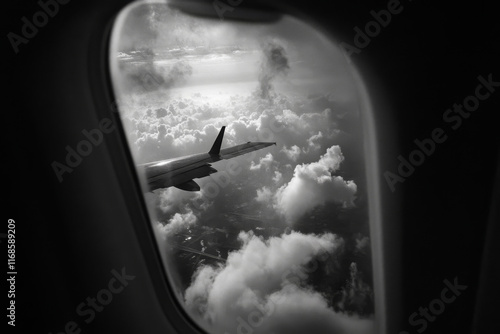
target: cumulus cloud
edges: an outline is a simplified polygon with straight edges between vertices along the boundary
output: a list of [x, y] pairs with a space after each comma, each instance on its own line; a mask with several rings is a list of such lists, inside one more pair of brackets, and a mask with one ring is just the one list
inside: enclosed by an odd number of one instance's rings
[[[294, 97], [282, 96], [274, 100], [272, 104], [247, 96], [231, 96], [227, 102], [207, 102], [205, 95], [192, 95], [165, 99], [160, 90], [147, 95], [147, 102], [134, 100], [129, 94], [122, 104], [124, 111], [124, 124], [127, 130], [134, 155], [138, 163], [142, 163], [208, 151], [222, 126], [227, 125], [223, 143], [224, 147], [241, 144], [250, 141], [265, 141], [276, 142], [278, 146], [266, 149], [272, 152], [274, 161], [273, 165], [278, 167], [282, 160], [297, 161], [301, 159], [318, 159], [320, 150], [310, 149], [310, 141], [317, 147], [330, 147], [335, 136], [335, 124], [329, 112], [324, 110], [305, 109]], [[261, 168], [259, 162], [250, 163], [268, 154], [263, 150], [242, 157], [247, 158], [252, 156], [245, 168]]]
[[355, 247], [357, 252], [364, 253], [369, 253], [370, 242], [370, 238], [368, 236], [364, 236], [360, 235], [359, 236], [355, 238]]
[[297, 145], [293, 145], [289, 150], [286, 146], [283, 146], [282, 150], [281, 150], [289, 159], [293, 161], [297, 161], [298, 157], [300, 156], [301, 150]]
[[[157, 192], [157, 196], [149, 195], [154, 203], [155, 208], [159, 209], [157, 215], [161, 216], [162, 214], [169, 215], [179, 212], [183, 212], [197, 208], [203, 210], [210, 203], [204, 203], [202, 199], [203, 194], [199, 192], [188, 192], [172, 187], [170, 187]], [[202, 207], [199, 203], [203, 203]]]
[[275, 183], [279, 183], [282, 179], [282, 177], [283, 177], [281, 172], [277, 171], [276, 172], [275, 170], [274, 175], [272, 179]]
[[306, 282], [311, 270], [306, 269], [307, 264], [314, 260], [323, 261], [336, 251], [344, 243], [341, 239], [330, 233], [321, 235], [305, 234], [294, 232], [265, 240], [256, 236], [252, 233], [240, 232], [239, 239], [242, 244], [241, 249], [230, 253], [225, 264], [217, 267], [203, 265], [196, 273], [184, 296], [186, 307], [198, 320], [203, 320], [211, 331], [221, 333], [303, 333], [307, 332], [322, 333], [369, 333], [372, 328], [372, 320], [362, 319], [335, 312], [328, 304], [323, 295], [313, 290]]
[[340, 176], [333, 176], [332, 173], [338, 170], [341, 163], [344, 159], [339, 146], [335, 145], [327, 149], [326, 153], [320, 157], [319, 161], [307, 164], [302, 164], [295, 167], [294, 174], [290, 182], [279, 188], [275, 196], [275, 207], [281, 214], [285, 216], [288, 222], [293, 223], [304, 214], [315, 207], [330, 202], [342, 203], [346, 207], [353, 206], [357, 189], [357, 185], [352, 181], [346, 181]]
[[187, 228], [194, 225], [197, 221], [197, 217], [193, 213], [192, 211], [189, 211], [185, 213], [178, 213], [174, 214], [172, 218], [165, 224], [161, 223], [162, 222], [157, 222], [155, 226], [161, 236], [165, 239], [177, 233], [178, 233]]
[[316, 150], [320, 149], [320, 144], [318, 143], [323, 137], [323, 135], [321, 131], [318, 132], [318, 133], [312, 136], [307, 140], [308, 144], [308, 149], [311, 149]]
[[198, 216], [204, 212], [211, 204], [209, 199], [203, 197], [202, 193], [198, 192], [188, 192], [180, 190], [176, 188], [171, 187], [163, 190], [146, 193], [144, 194], [147, 207], [150, 215], [153, 219], [152, 223], [160, 248], [164, 252], [165, 240], [186, 229], [194, 226], [198, 220]]
[[269, 203], [271, 200], [273, 195], [271, 191], [268, 187], [265, 186], [257, 190], [257, 197], [254, 199], [258, 202]]
[[261, 157], [258, 164], [256, 164], [252, 161], [250, 166], [250, 170], [258, 170], [262, 168], [263, 167], [267, 169], [269, 169], [270, 166], [274, 160], [273, 154], [269, 153], [264, 157], [262, 159]]

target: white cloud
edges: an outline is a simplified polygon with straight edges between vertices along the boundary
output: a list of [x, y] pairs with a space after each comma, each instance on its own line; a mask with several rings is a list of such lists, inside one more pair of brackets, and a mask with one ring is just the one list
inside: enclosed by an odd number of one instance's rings
[[265, 186], [260, 189], [257, 189], [257, 197], [254, 199], [258, 202], [269, 203], [272, 199], [273, 195], [271, 191], [268, 187]]
[[240, 232], [239, 239], [243, 244], [240, 250], [230, 253], [225, 264], [218, 267], [204, 266], [198, 270], [184, 296], [186, 305], [191, 314], [205, 323], [211, 332], [224, 333], [302, 333], [306, 332], [323, 333], [368, 333], [372, 327], [372, 321], [337, 313], [330, 308], [324, 297], [306, 284], [306, 280], [309, 274], [305, 267], [309, 262], [335, 252], [344, 243], [341, 239], [330, 233], [317, 236], [311, 234], [307, 235], [296, 232], [265, 240], [250, 233]]
[[[136, 163], [142, 163], [208, 151], [222, 126], [227, 125], [223, 143], [223, 148], [251, 141], [265, 141], [276, 142], [277, 147], [268, 148], [273, 154], [274, 165], [278, 166], [284, 160], [296, 161], [309, 152], [308, 158], [316, 158], [315, 151], [311, 149], [311, 143], [315, 147], [329, 147], [336, 126], [329, 110], [318, 111], [303, 105], [301, 100], [295, 97], [280, 95], [273, 100], [264, 102], [251, 96], [233, 95], [222, 101], [207, 101], [205, 95], [187, 94], [182, 97], [170, 97], [166, 99], [158, 92], [152, 92], [138, 100], [132, 94], [122, 98], [120, 106]], [[264, 166], [254, 158], [263, 158], [268, 153], [258, 150], [249, 161], [247, 169], [267, 167], [268, 160], [264, 159]], [[274, 154], [283, 150], [283, 154]], [[243, 157], [251, 157], [250, 153]]]
[[256, 164], [252, 161], [250, 166], [250, 170], [258, 170], [262, 168], [263, 167], [267, 169], [269, 169], [270, 166], [274, 160], [273, 154], [269, 153], [264, 157], [262, 159], [261, 157], [258, 164]]
[[278, 171], [276, 171], [275, 170], [274, 175], [272, 179], [275, 183], [279, 183], [282, 179], [282, 173]]
[[307, 164], [302, 164], [295, 167], [294, 174], [290, 182], [279, 188], [275, 196], [275, 208], [286, 218], [288, 222], [293, 223], [304, 214], [315, 207], [330, 202], [342, 203], [346, 207], [353, 206], [357, 187], [353, 181], [346, 181], [340, 176], [332, 176], [331, 173], [339, 169], [341, 163], [344, 159], [339, 146], [334, 145], [328, 149], [326, 153], [320, 157], [319, 161]]
[[294, 145], [289, 149], [285, 146], [284, 145], [281, 151], [285, 153], [285, 154], [289, 159], [296, 162], [301, 152], [300, 148], [296, 145]]
[[165, 224], [160, 223], [162, 222], [157, 222], [155, 226], [159, 233], [162, 238], [165, 239], [193, 225], [197, 222], [197, 218], [192, 211], [189, 211], [183, 214], [179, 213], [174, 214], [172, 218]]
[[168, 188], [164, 189], [157, 192], [158, 195], [157, 200], [156, 207], [161, 210], [161, 213], [166, 214], [173, 214], [179, 212], [183, 212], [187, 210], [192, 210], [195, 208], [201, 209], [205, 209], [205, 206], [209, 203], [204, 203], [204, 206], [196, 205], [196, 204], [200, 203], [207, 202], [206, 198], [202, 200], [202, 196], [203, 196], [201, 192], [189, 192], [178, 189], [173, 187]]
[[313, 135], [308, 139], [307, 138], [308, 146], [309, 144], [308, 150], [311, 149], [315, 151], [319, 150], [321, 146], [320, 145], [318, 142], [323, 138], [323, 135], [321, 131], [320, 130], [317, 134]]

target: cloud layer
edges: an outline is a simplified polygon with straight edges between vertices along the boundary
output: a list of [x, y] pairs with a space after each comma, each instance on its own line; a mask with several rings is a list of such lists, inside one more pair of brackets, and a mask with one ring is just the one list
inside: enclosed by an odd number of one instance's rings
[[[184, 299], [188, 310], [209, 325], [209, 329], [219, 333], [368, 333], [372, 330], [372, 321], [334, 312], [323, 295], [315, 291], [307, 284], [307, 278], [323, 263], [342, 246], [343, 240], [332, 234], [317, 235], [294, 232], [265, 240], [250, 233], [240, 232], [239, 239], [242, 243], [241, 249], [229, 254], [226, 264], [218, 266], [202, 266], [195, 275], [191, 284], [185, 293]], [[316, 266], [309, 270], [306, 265], [312, 261], [318, 261]]]

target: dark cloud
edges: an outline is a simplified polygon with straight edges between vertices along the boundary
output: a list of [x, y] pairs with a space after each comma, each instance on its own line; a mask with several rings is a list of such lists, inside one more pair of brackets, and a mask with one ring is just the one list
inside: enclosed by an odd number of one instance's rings
[[268, 99], [273, 89], [272, 82], [278, 75], [286, 75], [290, 68], [289, 61], [283, 46], [276, 41], [269, 41], [262, 47], [262, 58], [260, 70], [258, 78], [259, 82], [259, 93], [261, 98]]
[[374, 311], [371, 308], [373, 304], [373, 291], [369, 285], [362, 280], [360, 273], [359, 275], [357, 264], [353, 261], [350, 265], [350, 278], [346, 285], [342, 289], [334, 298], [336, 302], [333, 308], [351, 315], [354, 314], [369, 314]]
[[139, 93], [150, 92], [160, 90], [164, 91], [174, 87], [185, 81], [186, 78], [192, 74], [192, 68], [188, 62], [180, 60], [178, 61], [174, 61], [170, 66], [160, 66], [153, 60], [145, 60], [143, 61], [122, 63], [122, 73], [123, 77], [121, 83], [125, 91], [132, 93]]

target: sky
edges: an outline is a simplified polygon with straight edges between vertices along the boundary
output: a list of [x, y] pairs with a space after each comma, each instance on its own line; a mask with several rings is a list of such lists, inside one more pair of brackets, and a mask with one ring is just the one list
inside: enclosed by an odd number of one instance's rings
[[278, 144], [243, 156], [212, 164], [220, 172], [195, 181], [202, 187], [200, 192], [188, 192], [172, 187], [144, 194], [168, 274], [182, 304], [199, 324], [213, 333], [373, 333], [373, 296], [362, 134], [354, 82], [348, 65], [339, 48], [308, 25], [287, 16], [274, 24], [254, 24], [194, 18], [160, 5], [150, 4], [136, 7], [127, 14], [113, 59], [118, 64], [113, 81], [120, 111], [132, 154], [137, 164], [208, 151], [222, 126], [227, 126], [222, 148], [251, 141], [270, 141]]

